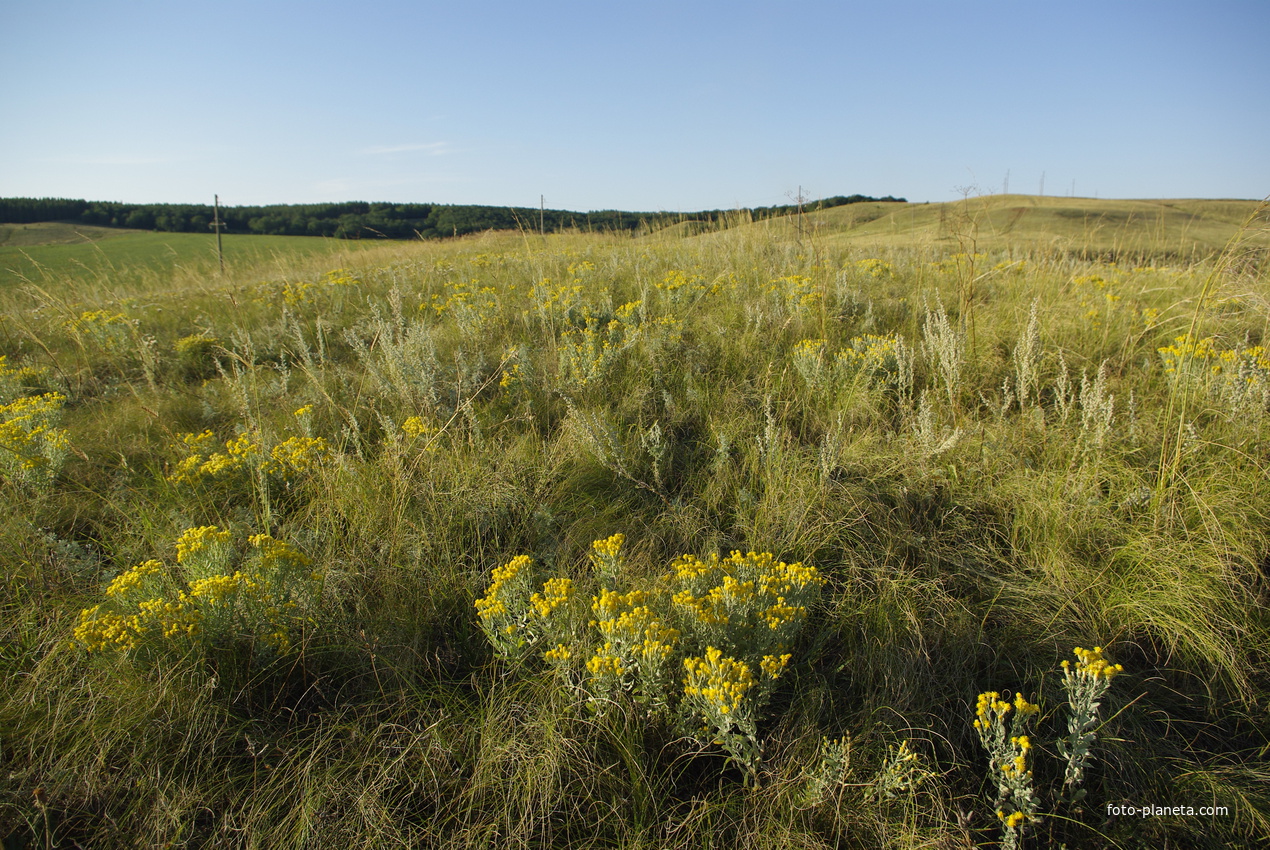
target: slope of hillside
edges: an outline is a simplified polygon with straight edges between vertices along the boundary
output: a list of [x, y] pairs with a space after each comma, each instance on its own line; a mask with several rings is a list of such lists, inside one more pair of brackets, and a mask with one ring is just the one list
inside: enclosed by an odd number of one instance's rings
[[[1009, 248], [1044, 249], [1132, 256], [1150, 254], [1205, 256], [1220, 250], [1247, 223], [1259, 204], [1254, 201], [1224, 200], [1111, 200], [1013, 195], [998, 195], [937, 204], [865, 204], [806, 214], [811, 231], [833, 239], [892, 247], [945, 245], [954, 251], [973, 246], [978, 250]], [[1263, 220], [1246, 234], [1254, 244], [1270, 245], [1270, 233]]]

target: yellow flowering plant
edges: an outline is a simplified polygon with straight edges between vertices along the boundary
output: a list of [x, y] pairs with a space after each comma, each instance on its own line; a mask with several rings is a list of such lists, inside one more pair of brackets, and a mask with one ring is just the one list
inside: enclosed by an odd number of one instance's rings
[[536, 593], [532, 559], [522, 554], [494, 571], [485, 595], [475, 601], [479, 622], [499, 656], [518, 661], [539, 654], [563, 673], [584, 656], [591, 705], [599, 710], [625, 693], [648, 712], [678, 715], [682, 727], [704, 744], [718, 743], [753, 776], [760, 756], [756, 722], [775, 685], [792, 660], [791, 648], [825, 582], [814, 567], [777, 561], [771, 553], [733, 553], [726, 558], [685, 555], [673, 561], [672, 570], [647, 587], [621, 588], [623, 534], [594, 541], [588, 556], [599, 587], [585, 619], [576, 604], [572, 580], [549, 578]]
[[[995, 692], [986, 692], [979, 695], [973, 725], [989, 755], [989, 769], [997, 789], [994, 809], [1003, 829], [1001, 846], [1013, 850], [1021, 848], [1027, 827], [1039, 822], [1040, 798], [1034, 787], [1031, 763], [1034, 744], [1025, 727], [1040, 708], [1018, 693], [1012, 702]], [[1057, 741], [1057, 754], [1066, 761], [1063, 785], [1058, 800], [1076, 804], [1085, 797], [1085, 790], [1081, 787], [1099, 719], [1098, 710], [1113, 678], [1123, 671], [1123, 667], [1108, 660], [1099, 646], [1091, 650], [1075, 647], [1076, 663], [1062, 661], [1063, 687], [1068, 697], [1068, 735]]]
[[683, 555], [671, 564], [672, 571], [665, 579], [673, 587], [672, 600], [686, 631], [698, 647], [713, 646], [722, 648], [775, 677], [785, 664], [779, 660], [793, 644], [824, 584], [824, 579], [814, 567], [777, 561], [771, 553], [733, 551], [726, 559], [712, 553], [704, 561], [692, 555]]
[[64, 321], [63, 326], [81, 346], [95, 348], [110, 354], [122, 353], [131, 343], [137, 322], [124, 314], [103, 309], [95, 311], [84, 311], [78, 316]]
[[1032, 744], [1026, 728], [1030, 720], [1039, 710], [1038, 706], [1029, 702], [1019, 692], [1013, 701], [1002, 699], [998, 692], [986, 692], [979, 695], [974, 726], [984, 747], [988, 750], [990, 773], [997, 787], [994, 810], [1003, 827], [1002, 848], [1018, 848], [1021, 844], [1026, 825], [1037, 822], [1036, 813], [1041, 802], [1034, 789], [1030, 758]]
[[[211, 431], [206, 430], [198, 434], [180, 434], [178, 452], [183, 455], [166, 477], [169, 482], [180, 485], [218, 483], [230, 485], [258, 482], [263, 486], [267, 481], [285, 489], [292, 488], [321, 467], [333, 454], [329, 444], [323, 437], [293, 436], [269, 446], [258, 432], [244, 431], [223, 443], [224, 451], [214, 449], [215, 439]], [[305, 407], [296, 413], [307, 413]], [[302, 416], [296, 419], [303, 424]]]
[[46, 393], [39, 396], [22, 397], [6, 404], [0, 404], [0, 475], [12, 482], [38, 490], [47, 487], [56, 478], [70, 449], [69, 439], [65, 430], [56, 427], [60, 420], [65, 397], [59, 393]]
[[1258, 421], [1270, 413], [1270, 355], [1262, 345], [1219, 349], [1211, 336], [1198, 340], [1186, 333], [1175, 338], [1173, 344], [1158, 349], [1166, 375], [1174, 385], [1192, 385], [1219, 403], [1229, 419]]
[[624, 593], [602, 588], [598, 596], [592, 597], [590, 626], [599, 633], [599, 646], [587, 662], [593, 693], [604, 698], [618, 691], [633, 691], [640, 702], [655, 712], [669, 707], [674, 672], [673, 659], [680, 636], [679, 630], [667, 625], [658, 612], [665, 609], [664, 601], [660, 596], [637, 589]]
[[180, 338], [173, 344], [180, 376], [187, 380], [200, 380], [215, 376], [218, 367], [217, 358], [224, 353], [223, 343], [218, 338], [206, 333], [201, 332]]
[[1074, 651], [1078, 661], [1073, 665], [1067, 659], [1062, 662], [1063, 686], [1068, 698], [1068, 736], [1057, 741], [1058, 754], [1066, 761], [1062, 793], [1064, 798], [1075, 804], [1085, 797], [1086, 791], [1081, 785], [1096, 735], [1095, 730], [1098, 724], [1101, 701], [1107, 692], [1114, 677], [1124, 670], [1121, 664], [1112, 664], [1105, 658], [1101, 647], [1094, 647], [1091, 651], [1077, 646]]
[[573, 656], [569, 646], [575, 627], [573, 581], [567, 578], [555, 577], [547, 580], [538, 591], [534, 591], [534, 561], [528, 556], [520, 554], [504, 565], [493, 570], [491, 581], [484, 596], [474, 601], [480, 625], [499, 657], [517, 663], [523, 662], [539, 650], [544, 643], [551, 644], [545, 659], [564, 668]]
[[181, 654], [197, 648], [205, 651], [247, 645], [256, 656], [270, 657], [289, 653], [307, 623], [320, 591], [321, 576], [304, 553], [288, 543], [262, 533], [249, 537], [247, 551], [240, 555], [229, 531], [213, 526], [188, 528], [176, 541], [174, 566], [153, 558], [119, 573], [104, 589], [102, 601], [81, 611], [73, 636], [74, 642], [90, 655], [117, 653], [152, 659], [162, 655]]

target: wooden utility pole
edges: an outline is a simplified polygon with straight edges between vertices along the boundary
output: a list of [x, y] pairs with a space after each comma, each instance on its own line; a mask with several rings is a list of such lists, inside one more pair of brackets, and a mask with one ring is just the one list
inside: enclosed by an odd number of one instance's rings
[[801, 184], [798, 188], [797, 202], [798, 206], [798, 237], [800, 242], [803, 240], [803, 207], [804, 199]]
[[221, 231], [221, 224], [219, 220], [219, 196], [214, 194], [214, 217], [213, 226], [216, 234], [217, 248], [217, 253], [220, 271], [223, 275], [224, 270]]

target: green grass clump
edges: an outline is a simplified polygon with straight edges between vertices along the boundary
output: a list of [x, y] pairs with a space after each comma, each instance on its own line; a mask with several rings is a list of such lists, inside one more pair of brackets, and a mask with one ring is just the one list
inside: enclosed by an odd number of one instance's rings
[[[0, 579], [0, 838], [14, 846], [772, 846], [810, 848], [1026, 845], [1234, 847], [1270, 838], [1263, 764], [1267, 747], [1270, 416], [1262, 352], [1270, 335], [1263, 217], [1220, 253], [1171, 229], [1184, 208], [1196, 234], [1239, 229], [1235, 207], [1180, 204], [1157, 230], [1057, 215], [1079, 199], [1009, 200], [1028, 211], [948, 217], [918, 206], [810, 213], [803, 229], [779, 220], [644, 237], [508, 235], [232, 260], [223, 275], [209, 262], [53, 271], [13, 282], [0, 293]], [[1125, 668], [1099, 693], [1050, 673], [1072, 647], [1099, 644]], [[980, 696], [1026, 693], [1026, 728], [989, 737], [990, 765], [975, 725]], [[1217, 807], [1221, 813], [1128, 818], [1114, 812], [1141, 805]], [[1054, 241], [1028, 229], [1062, 219]]]

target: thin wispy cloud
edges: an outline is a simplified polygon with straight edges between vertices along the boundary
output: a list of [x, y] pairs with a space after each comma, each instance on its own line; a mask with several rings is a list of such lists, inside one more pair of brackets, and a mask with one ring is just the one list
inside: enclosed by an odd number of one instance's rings
[[443, 155], [450, 152], [447, 142], [434, 142], [432, 143], [423, 143], [373, 146], [362, 149], [358, 152], [364, 155], [386, 155], [411, 152], [418, 152], [436, 156]]

